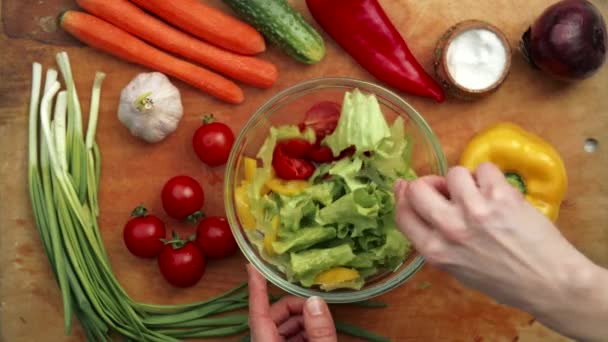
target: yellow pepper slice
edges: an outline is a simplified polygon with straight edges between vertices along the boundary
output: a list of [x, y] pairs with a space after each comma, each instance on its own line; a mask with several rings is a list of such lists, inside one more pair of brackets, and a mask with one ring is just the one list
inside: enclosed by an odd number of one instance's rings
[[357, 270], [349, 268], [343, 267], [336, 267], [318, 274], [315, 278], [314, 283], [319, 285], [333, 287], [340, 284], [358, 279], [360, 276]]
[[282, 195], [291, 196], [295, 195], [301, 192], [307, 188], [311, 186], [307, 181], [299, 180], [294, 180], [288, 181], [272, 177], [265, 184], [268, 188], [274, 192], [278, 193]]
[[257, 166], [257, 162], [254, 158], [245, 157], [243, 161], [244, 165], [244, 179], [247, 181], [251, 182], [253, 179], [255, 175]]
[[491, 162], [503, 171], [508, 181], [521, 191], [527, 200], [553, 221], [557, 219], [560, 205], [565, 195], [567, 187], [567, 177], [564, 164], [558, 152], [548, 143], [539, 137], [514, 124], [504, 122], [495, 125], [477, 134], [469, 143], [461, 157], [460, 164], [474, 171], [478, 165], [484, 162]]
[[256, 225], [256, 221], [251, 212], [251, 210], [247, 192], [247, 182], [243, 182], [243, 184], [235, 189], [235, 194], [236, 208], [237, 214], [243, 226], [247, 230], [254, 229]]
[[265, 233], [264, 240], [264, 248], [267, 254], [271, 256], [275, 254], [274, 247], [273, 249], [272, 243], [277, 240], [278, 232], [280, 224], [280, 221], [279, 216], [274, 216], [271, 222], [270, 231]]

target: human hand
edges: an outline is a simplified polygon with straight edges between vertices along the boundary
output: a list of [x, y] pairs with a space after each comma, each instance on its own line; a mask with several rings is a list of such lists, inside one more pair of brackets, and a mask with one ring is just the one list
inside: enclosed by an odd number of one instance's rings
[[327, 304], [320, 297], [311, 297], [307, 299], [293, 296], [287, 296], [270, 306], [268, 297], [266, 281], [260, 273], [251, 265], [247, 265], [249, 293], [249, 312], [252, 341], [257, 342], [300, 341], [323, 342], [336, 342], [337, 338], [335, 326]]
[[[506, 181], [501, 171], [492, 164], [487, 163], [479, 166], [473, 176], [467, 169], [460, 167], [451, 168], [446, 177], [428, 176], [411, 182], [399, 181], [395, 186], [397, 224], [429, 263], [452, 274], [466, 285], [479, 290], [495, 298], [500, 302], [518, 307], [534, 314], [543, 322], [568, 334], [580, 336], [577, 330], [584, 326], [572, 327], [562, 323], [573, 315], [585, 316], [582, 311], [589, 309], [576, 304], [576, 299], [588, 299], [584, 291], [590, 289], [598, 268], [573, 247], [550, 221], [524, 199], [522, 195]], [[566, 312], [564, 306], [570, 306], [569, 317], [559, 316]]]

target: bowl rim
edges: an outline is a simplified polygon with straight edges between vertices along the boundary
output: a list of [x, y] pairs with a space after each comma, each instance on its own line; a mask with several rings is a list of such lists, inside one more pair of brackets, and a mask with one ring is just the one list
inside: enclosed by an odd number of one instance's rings
[[447, 160], [436, 135], [420, 113], [405, 100], [394, 92], [380, 85], [367, 81], [346, 77], [323, 77], [296, 83], [277, 93], [256, 109], [240, 131], [236, 138], [227, 161], [224, 180], [224, 204], [228, 223], [240, 249], [249, 263], [253, 265], [266, 279], [279, 288], [293, 295], [304, 297], [319, 296], [329, 303], [345, 303], [363, 301], [383, 294], [401, 285], [413, 276], [426, 263], [421, 255], [417, 255], [406, 267], [386, 282], [379, 283], [363, 289], [349, 292], [326, 292], [305, 288], [295, 283], [291, 283], [282, 276], [277, 276], [277, 272], [263, 261], [250, 246], [243, 233], [234, 206], [234, 191], [233, 178], [242, 145], [248, 131], [276, 104], [292, 95], [317, 88], [345, 87], [358, 88], [364, 91], [371, 92], [379, 95], [406, 112], [409, 119], [415, 122], [425, 136], [438, 162], [438, 173], [443, 176], [447, 171]]

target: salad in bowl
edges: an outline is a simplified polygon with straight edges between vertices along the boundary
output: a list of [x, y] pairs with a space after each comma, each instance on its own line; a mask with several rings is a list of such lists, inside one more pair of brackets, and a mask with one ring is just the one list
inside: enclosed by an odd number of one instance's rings
[[367, 299], [385, 292], [403, 283], [422, 266], [423, 260], [412, 247], [409, 241], [396, 227], [393, 185], [398, 178], [413, 179], [419, 174], [443, 174], [447, 165], [439, 144], [422, 118], [403, 100], [381, 87], [365, 82], [346, 79], [322, 79], [300, 84], [279, 94], [262, 106], [249, 121], [235, 142], [228, 164], [225, 183], [227, 216], [238, 244], [247, 258], [271, 282], [292, 294], [304, 296], [318, 295], [330, 302], [349, 302]]

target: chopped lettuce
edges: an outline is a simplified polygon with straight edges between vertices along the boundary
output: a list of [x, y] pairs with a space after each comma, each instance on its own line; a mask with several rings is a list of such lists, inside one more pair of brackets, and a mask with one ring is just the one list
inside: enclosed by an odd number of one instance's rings
[[[295, 253], [291, 253], [291, 267], [296, 277], [306, 278], [314, 282], [314, 276], [333, 267], [346, 265], [356, 257], [352, 250], [351, 246], [347, 244], [343, 244], [335, 247], [322, 249], [311, 249]], [[308, 285], [309, 287], [312, 283]]]
[[358, 178], [358, 176], [363, 166], [363, 161], [359, 158], [345, 158], [335, 163], [333, 167], [328, 171], [329, 175], [338, 176], [343, 180], [350, 191], [354, 191], [362, 187], [366, 187], [366, 184]]
[[383, 139], [390, 137], [391, 132], [376, 97], [372, 94], [365, 94], [356, 89], [345, 94], [342, 106], [341, 114], [335, 131], [324, 139], [323, 143], [330, 147], [334, 156], [338, 156], [342, 151], [352, 146], [355, 146], [357, 154], [361, 154], [367, 151], [375, 151]]
[[279, 212], [282, 230], [278, 233], [282, 236], [282, 232], [293, 232], [300, 229], [302, 220], [308, 216], [316, 216], [318, 210], [318, 206], [313, 201], [311, 196], [306, 194], [301, 194], [291, 197], [282, 197], [283, 204]]
[[289, 251], [298, 251], [328, 240], [336, 237], [336, 229], [329, 227], [321, 227], [317, 227], [303, 228], [279, 240], [272, 243], [274, 251], [280, 255]]
[[349, 223], [354, 225], [373, 226], [377, 226], [377, 218], [379, 210], [379, 206], [375, 202], [372, 194], [370, 194], [364, 189], [359, 189], [354, 192], [349, 193], [341, 197], [331, 204], [321, 209], [318, 213], [317, 221], [322, 225], [336, 223]]
[[411, 168], [411, 158], [412, 142], [406, 135], [404, 122], [402, 118], [398, 116], [394, 121], [390, 129], [390, 137], [382, 140], [370, 159], [371, 166], [384, 176], [393, 181], [400, 177], [411, 179], [412, 174], [415, 179], [415, 174]]

